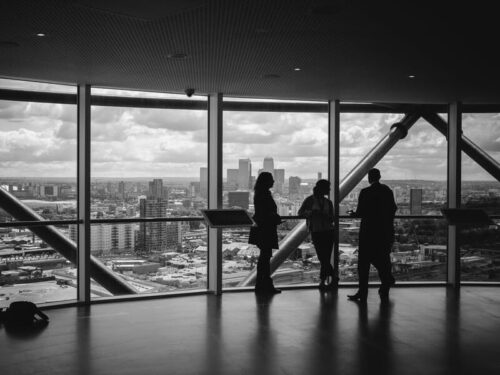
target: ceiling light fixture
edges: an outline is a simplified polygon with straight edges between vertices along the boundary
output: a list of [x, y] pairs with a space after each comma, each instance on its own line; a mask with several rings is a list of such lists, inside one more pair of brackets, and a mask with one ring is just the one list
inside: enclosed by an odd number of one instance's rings
[[301, 71], [301, 68], [297, 67], [293, 69], [295, 70], [293, 71]]
[[44, 37], [47, 35], [44, 33], [37, 33], [36, 36], [39, 37]]
[[413, 79], [415, 78], [415, 75], [409, 75], [408, 78]]

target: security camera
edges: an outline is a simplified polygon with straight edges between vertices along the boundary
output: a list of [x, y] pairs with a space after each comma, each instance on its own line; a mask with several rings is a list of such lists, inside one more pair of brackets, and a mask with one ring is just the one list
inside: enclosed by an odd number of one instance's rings
[[194, 94], [195, 90], [194, 88], [189, 88], [185, 89], [185, 94], [189, 97], [190, 97]]

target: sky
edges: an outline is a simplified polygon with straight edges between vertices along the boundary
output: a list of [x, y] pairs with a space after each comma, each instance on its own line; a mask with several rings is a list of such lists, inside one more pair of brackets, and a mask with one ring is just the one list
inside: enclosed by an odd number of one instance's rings
[[[207, 154], [207, 117], [205, 111], [133, 108], [92, 107], [91, 173], [94, 178], [117, 177], [192, 177], [198, 180], [200, 167], [206, 166]], [[316, 178], [317, 172], [327, 173], [327, 114], [304, 113], [229, 112], [223, 113], [223, 157], [224, 179], [228, 168], [237, 168], [239, 158], [251, 158], [254, 176], [262, 166], [264, 156], [274, 157], [275, 168], [285, 168], [286, 177]], [[0, 101], [0, 177], [76, 177], [76, 106], [70, 105], [5, 101]], [[382, 172], [382, 179], [413, 179], [446, 180], [446, 139], [424, 120], [420, 120], [411, 128], [407, 137], [396, 145], [377, 166]], [[402, 115], [386, 114], [357, 114], [341, 113], [340, 163], [342, 179], [389, 130], [391, 125], [401, 119]], [[500, 114], [463, 114], [463, 133], [497, 160], [500, 160]], [[463, 157], [463, 176], [465, 180], [491, 180], [488, 174], [484, 173], [469, 158]], [[69, 92], [67, 88], [57, 89], [45, 83], [31, 89]], [[0, 79], [0, 87], [15, 88], [15, 82]], [[95, 91], [101, 95], [115, 93], [111, 90]], [[131, 96], [130, 91], [119, 94]]]

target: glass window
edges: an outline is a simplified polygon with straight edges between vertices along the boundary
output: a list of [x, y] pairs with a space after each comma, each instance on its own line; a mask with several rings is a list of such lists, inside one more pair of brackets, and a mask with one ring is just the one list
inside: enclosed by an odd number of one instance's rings
[[[76, 247], [58, 248], [61, 242], [55, 243], [45, 242], [28, 228], [17, 227], [15, 228], [0, 228], [0, 308], [8, 307], [11, 302], [18, 301], [30, 301], [38, 304], [71, 300], [75, 300], [77, 295], [77, 281], [75, 265], [61, 254], [73, 253], [76, 259]], [[57, 226], [55, 229], [61, 237], [69, 238], [69, 226]], [[38, 231], [46, 231], [45, 227], [37, 227]]]
[[[238, 207], [253, 212], [253, 188], [256, 179], [261, 171], [268, 171], [273, 174], [275, 182], [272, 191], [280, 216], [295, 216], [305, 197], [311, 194], [314, 185], [318, 178], [328, 178], [328, 117], [326, 113], [251, 112], [225, 111], [223, 118], [223, 149], [224, 207]], [[259, 251], [254, 245], [248, 245], [248, 229], [243, 230], [223, 230], [223, 287], [237, 287], [255, 266]], [[293, 284], [314, 282], [317, 272], [312, 272], [309, 263], [297, 260], [304, 252], [298, 248], [279, 268], [274, 274], [275, 284]], [[281, 241], [300, 220], [287, 221], [278, 227], [278, 236]], [[301, 246], [305, 248], [312, 247], [308, 237]]]
[[[140, 218], [159, 218], [200, 217], [200, 209], [207, 208], [207, 110], [189, 110], [92, 106], [91, 157], [91, 219]], [[177, 290], [206, 288], [207, 245], [206, 241], [207, 231], [202, 221], [187, 221], [144, 222], [105, 224], [94, 223], [91, 227], [91, 251], [95, 257], [132, 285], [140, 293], [157, 293]], [[96, 285], [103, 297], [110, 294]], [[121, 91], [111, 90], [113, 94], [128, 95]], [[104, 94], [96, 89], [91, 94]]]
[[[489, 226], [479, 227], [467, 226], [461, 228], [460, 238], [461, 250], [461, 279], [465, 281], [500, 281], [500, 231], [497, 226]], [[467, 208], [480, 208], [490, 215], [500, 215], [500, 183], [477, 163], [464, 153], [462, 153], [462, 207]], [[463, 135], [471, 141], [490, 157], [498, 163], [500, 159], [500, 150], [498, 140], [500, 136], [500, 113], [482, 113], [478, 114], [464, 113], [462, 119]]]
[[[381, 171], [381, 181], [392, 189], [398, 209], [396, 215], [441, 215], [440, 210], [446, 205], [447, 147], [446, 138], [421, 118], [411, 127], [406, 137], [398, 142], [375, 166]], [[442, 231], [443, 220], [406, 219], [401, 218], [395, 221], [396, 238], [391, 254], [395, 278], [401, 280], [446, 280], [445, 260], [441, 254], [446, 254], [446, 235], [436, 235]], [[342, 113], [340, 117], [340, 177], [342, 181], [347, 175], [377, 143], [389, 132], [392, 125], [402, 119], [403, 115], [391, 114], [364, 114]], [[350, 281], [357, 280], [357, 261], [359, 220], [342, 219], [340, 229], [340, 249], [341, 253], [340, 272], [341, 281]], [[360, 183], [351, 192], [342, 192], [344, 197], [340, 204], [340, 215], [346, 215], [348, 210], [356, 210], [360, 190], [368, 185], [366, 174]], [[433, 237], [427, 233], [433, 230], [437, 234]], [[402, 264], [413, 264], [409, 268]], [[428, 264], [432, 271], [426, 269]], [[434, 256], [438, 251], [440, 256]]]
[[[10, 193], [45, 219], [50, 220], [76, 219], [76, 156], [77, 152], [76, 137], [76, 109], [75, 105], [0, 100], [0, 182], [1, 188]], [[3, 211], [0, 211], [2, 221], [16, 220], [16, 218]]]

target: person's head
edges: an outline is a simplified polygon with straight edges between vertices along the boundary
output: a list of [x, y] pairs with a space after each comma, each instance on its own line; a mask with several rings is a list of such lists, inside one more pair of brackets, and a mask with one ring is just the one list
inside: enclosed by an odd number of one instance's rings
[[331, 185], [329, 181], [324, 179], [321, 179], [316, 182], [315, 188], [314, 186], [313, 190], [313, 194], [318, 197], [327, 195], [330, 191], [330, 185]]
[[368, 180], [370, 184], [374, 183], [379, 181], [381, 177], [380, 171], [378, 169], [374, 168], [372, 169], [370, 169], [368, 173]]
[[273, 186], [274, 182], [273, 175], [269, 172], [261, 172], [258, 177], [255, 184], [254, 189], [254, 191], [264, 190], [269, 189]]

